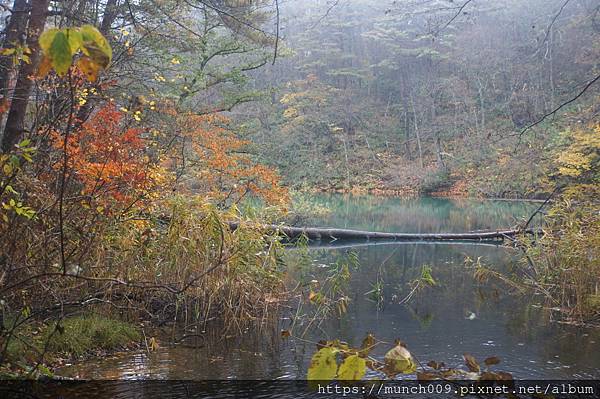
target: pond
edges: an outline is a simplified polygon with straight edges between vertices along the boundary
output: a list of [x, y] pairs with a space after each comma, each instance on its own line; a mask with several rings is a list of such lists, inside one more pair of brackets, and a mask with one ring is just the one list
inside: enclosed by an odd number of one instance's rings
[[[497, 355], [502, 361], [496, 369], [510, 372], [517, 378], [550, 379], [587, 379], [600, 378], [600, 336], [598, 332], [549, 322], [547, 314], [539, 304], [540, 298], [516, 294], [500, 281], [479, 282], [473, 278], [473, 263], [478, 261], [494, 271], [508, 272], [517, 264], [519, 253], [513, 249], [487, 244], [398, 242], [374, 245], [363, 245], [290, 251], [285, 257], [302, 257], [306, 262], [294, 262], [290, 274], [309, 285], [311, 280], [322, 281], [334, 263], [354, 253], [359, 264], [351, 269], [351, 277], [344, 291], [349, 299], [345, 314], [336, 312], [306, 328], [307, 322], [297, 312], [298, 298], [292, 298], [289, 310], [282, 313], [279, 320], [259, 331], [249, 331], [241, 337], [223, 337], [218, 330], [206, 332], [194, 341], [174, 346], [164, 345], [155, 352], [138, 351], [66, 367], [59, 371], [60, 375], [89, 379], [303, 379], [315, 347], [313, 343], [321, 339], [340, 339], [357, 346], [369, 331], [377, 338], [391, 343], [399, 337], [423, 364], [430, 360], [442, 361], [451, 366], [461, 366], [463, 353], [469, 353], [479, 359]], [[312, 200], [331, 209], [331, 214], [309, 220], [310, 225], [394, 232], [458, 232], [485, 229], [508, 228], [527, 218], [540, 204], [523, 202], [437, 199], [431, 198], [407, 199], [338, 195], [317, 195]], [[407, 303], [400, 303], [410, 292], [410, 283], [420, 276], [426, 267], [437, 284], [416, 293]], [[289, 329], [295, 319], [292, 335], [297, 336], [307, 330], [302, 338], [281, 338], [280, 329]], [[383, 356], [389, 346], [373, 351], [374, 357]], [[300, 312], [311, 311], [311, 305], [304, 305]]]

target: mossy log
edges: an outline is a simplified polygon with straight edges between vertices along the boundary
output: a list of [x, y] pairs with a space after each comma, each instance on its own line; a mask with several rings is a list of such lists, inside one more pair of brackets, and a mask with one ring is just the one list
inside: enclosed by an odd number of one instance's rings
[[[491, 231], [478, 231], [459, 233], [402, 233], [380, 232], [347, 229], [331, 228], [309, 227], [298, 227], [279, 225], [263, 224], [256, 226], [268, 232], [280, 234], [290, 239], [297, 239], [303, 235], [310, 240], [327, 240], [331, 241], [340, 240], [363, 240], [367, 241], [376, 240], [422, 241], [449, 241], [453, 240], [462, 241], [484, 241], [512, 239], [516, 236], [521, 234], [538, 235], [543, 231], [530, 229], [525, 230], [515, 229], [510, 229]], [[230, 229], [234, 230], [239, 226], [238, 222], [229, 222]]]

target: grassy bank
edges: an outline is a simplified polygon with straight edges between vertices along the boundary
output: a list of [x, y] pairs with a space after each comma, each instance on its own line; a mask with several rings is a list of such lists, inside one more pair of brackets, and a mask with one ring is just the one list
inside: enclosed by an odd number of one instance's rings
[[[21, 328], [18, 339], [9, 340], [4, 353], [5, 362], [0, 370], [0, 375], [4, 378], [35, 378], [43, 375], [52, 376], [52, 368], [67, 360], [104, 355], [111, 352], [137, 347], [141, 340], [142, 335], [135, 325], [112, 318], [93, 314], [75, 316], [48, 323], [38, 323]], [[4, 321], [4, 330], [14, 329], [16, 318]]]

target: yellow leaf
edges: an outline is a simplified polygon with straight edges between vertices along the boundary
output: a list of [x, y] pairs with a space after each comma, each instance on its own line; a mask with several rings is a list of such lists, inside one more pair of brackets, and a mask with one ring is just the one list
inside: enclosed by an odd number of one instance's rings
[[82, 50], [84, 54], [101, 67], [105, 69], [112, 59], [112, 50], [106, 38], [92, 25], [84, 25], [78, 29], [81, 32], [83, 41]]
[[44, 31], [40, 36], [39, 40], [38, 40], [40, 47], [42, 50], [46, 55], [50, 54], [50, 49], [55, 36], [60, 30], [56, 28], [52, 28]]
[[64, 30], [67, 37], [71, 53], [73, 55], [80, 49], [83, 44], [83, 39], [82, 35], [78, 29], [68, 28]]
[[386, 370], [389, 374], [393, 375], [401, 373], [408, 374], [416, 372], [416, 366], [410, 353], [400, 341], [396, 346], [386, 353], [384, 359]]
[[159, 345], [157, 341], [154, 337], [151, 337], [150, 340], [149, 344], [149, 348], [151, 351], [155, 351], [159, 349]]
[[313, 355], [308, 371], [307, 380], [331, 381], [337, 375], [337, 368], [336, 355], [338, 350], [332, 347], [324, 347]]
[[351, 355], [346, 358], [339, 368], [338, 376], [338, 380], [349, 381], [354, 381], [361, 380], [364, 376], [366, 372], [366, 360], [362, 358], [357, 355]]

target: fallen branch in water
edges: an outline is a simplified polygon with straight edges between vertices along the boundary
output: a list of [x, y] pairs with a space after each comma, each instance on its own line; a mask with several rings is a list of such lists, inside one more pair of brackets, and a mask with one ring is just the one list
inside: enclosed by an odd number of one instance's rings
[[[489, 231], [483, 231], [459, 233], [400, 233], [378, 232], [333, 228], [303, 227], [297, 227], [267, 224], [257, 225], [257, 227], [268, 232], [286, 236], [289, 239], [295, 239], [304, 236], [310, 240], [329, 240], [333, 241], [343, 239], [382, 240], [425, 241], [464, 240], [503, 240], [509, 237], [514, 237], [521, 234], [538, 235], [543, 234], [541, 230], [525, 229], [527, 230], [516, 229]], [[240, 222], [228, 222], [229, 227], [233, 230], [238, 228]]]

